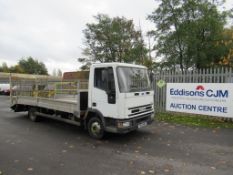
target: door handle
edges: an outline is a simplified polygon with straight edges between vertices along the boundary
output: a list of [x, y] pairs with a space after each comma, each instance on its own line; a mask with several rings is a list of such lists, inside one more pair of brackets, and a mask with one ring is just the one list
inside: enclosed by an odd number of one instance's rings
[[93, 107], [96, 107], [97, 105], [94, 101], [92, 104]]

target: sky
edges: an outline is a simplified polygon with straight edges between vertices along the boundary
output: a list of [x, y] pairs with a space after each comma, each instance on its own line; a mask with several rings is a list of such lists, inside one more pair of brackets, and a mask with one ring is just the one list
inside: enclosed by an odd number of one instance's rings
[[[77, 62], [77, 58], [83, 57], [81, 53], [84, 46], [83, 42], [84, 38], [83, 32], [86, 24], [94, 22], [94, 16], [100, 13], [108, 14], [110, 17], [123, 16], [129, 19], [133, 19], [138, 30], [140, 25], [143, 32], [147, 32], [155, 27], [155, 25], [146, 19], [147, 15], [151, 14], [158, 4], [153, 0], [87, 0], [83, 1], [79, 0], [0, 0], [0, 64], [7, 62], [8, 66], [15, 65], [23, 57], [31, 56], [44, 63], [51, 75], [54, 69], [60, 69], [63, 71], [61, 72], [78, 70], [81, 64]], [[227, 7], [233, 7], [233, 2], [228, 0], [226, 4]]]

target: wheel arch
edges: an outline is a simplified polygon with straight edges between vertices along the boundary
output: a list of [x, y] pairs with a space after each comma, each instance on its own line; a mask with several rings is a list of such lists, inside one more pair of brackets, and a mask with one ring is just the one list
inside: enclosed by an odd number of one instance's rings
[[93, 109], [88, 109], [87, 114], [84, 119], [84, 128], [87, 129], [87, 125], [89, 120], [93, 117], [94, 117], [94, 116], [99, 118], [101, 120], [104, 127], [105, 129], [105, 120], [103, 115], [99, 110]]

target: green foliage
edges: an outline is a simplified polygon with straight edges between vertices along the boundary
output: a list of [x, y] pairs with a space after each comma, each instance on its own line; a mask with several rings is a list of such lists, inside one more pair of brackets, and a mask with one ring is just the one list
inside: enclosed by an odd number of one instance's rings
[[25, 73], [25, 72], [22, 68], [22, 66], [21, 68], [18, 64], [14, 66], [12, 66], [9, 68], [9, 72], [14, 73]]
[[[102, 14], [98, 14], [98, 15], [94, 17], [97, 23], [86, 24], [86, 28], [83, 32], [85, 37], [85, 43], [86, 47], [83, 51], [83, 55], [87, 57], [79, 59], [78, 61], [87, 63], [99, 61], [100, 62], [134, 62], [143, 63], [144, 59], [146, 58], [147, 50], [145, 47], [141, 32], [134, 29], [134, 25], [132, 20], [128, 20], [122, 16], [122, 18], [118, 17], [111, 18], [107, 15]], [[83, 68], [88, 68], [87, 64]]]
[[158, 121], [162, 121], [172, 123], [180, 124], [190, 126], [197, 126], [211, 128], [233, 128], [233, 122], [231, 121], [227, 121], [222, 118], [219, 118], [207, 116], [190, 114], [174, 113], [159, 113], [155, 116]]
[[1, 67], [0, 65], [0, 72], [4, 72], [9, 73], [9, 69], [6, 63], [4, 62], [3, 62]]
[[182, 71], [191, 67], [200, 68], [208, 67], [218, 63], [221, 58], [228, 51], [224, 45], [217, 44], [217, 42], [223, 40], [223, 30], [226, 23], [226, 18], [230, 15], [230, 11], [218, 11], [217, 6], [222, 3], [219, 1], [197, 0], [160, 0], [160, 3], [158, 7], [152, 14], [148, 16], [148, 19], [156, 24], [157, 30], [152, 32], [157, 41], [156, 48], [158, 56], [163, 56], [165, 62], [169, 62], [173, 65], [179, 65]]
[[39, 61], [32, 58], [33, 57], [30, 57], [26, 58], [22, 58], [18, 63], [18, 64], [24, 71], [24, 73], [33, 74], [47, 75], [48, 73], [44, 63], [40, 62]]
[[33, 57], [29, 57], [27, 58], [23, 58], [19, 61], [17, 65], [9, 67], [8, 67], [6, 63], [2, 63], [2, 66], [0, 66], [0, 72], [13, 73], [20, 73], [44, 75], [48, 75], [48, 73], [47, 68], [46, 68], [44, 63], [38, 61], [38, 60], [31, 58]]
[[225, 28], [224, 30], [224, 34], [223, 32], [224, 39], [216, 44], [223, 45], [224, 45], [224, 46], [228, 52], [223, 56], [219, 63], [219, 65], [223, 66], [232, 67], [233, 67], [233, 26], [230, 27], [232, 28]]

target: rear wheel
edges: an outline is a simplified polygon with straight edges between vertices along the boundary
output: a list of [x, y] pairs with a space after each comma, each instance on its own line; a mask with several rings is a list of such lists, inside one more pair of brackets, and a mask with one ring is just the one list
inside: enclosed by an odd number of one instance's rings
[[104, 127], [102, 122], [101, 119], [95, 116], [96, 117], [92, 117], [88, 122], [88, 131], [90, 136], [96, 139], [102, 139], [104, 136]]
[[36, 110], [37, 112], [36, 108], [30, 108], [28, 112], [28, 116], [31, 121], [36, 122], [40, 119], [39, 118], [36, 114]]

